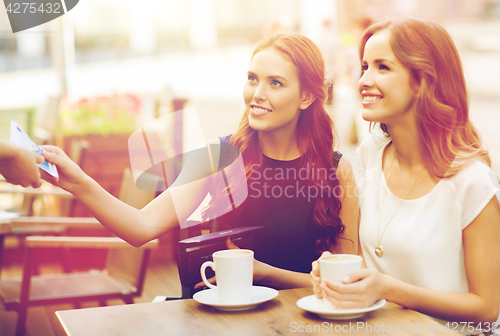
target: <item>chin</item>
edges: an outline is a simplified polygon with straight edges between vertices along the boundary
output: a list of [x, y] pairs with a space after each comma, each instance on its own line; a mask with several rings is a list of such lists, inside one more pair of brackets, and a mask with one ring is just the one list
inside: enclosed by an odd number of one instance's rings
[[362, 113], [362, 117], [365, 121], [370, 122], [378, 122], [372, 112], [373, 111], [367, 111], [363, 110]]
[[361, 114], [363, 119], [368, 122], [381, 123], [383, 123], [384, 118], [385, 120], [383, 113], [374, 111], [372, 110], [363, 109]]
[[262, 124], [254, 120], [253, 121], [251, 117], [249, 120], [249, 124], [250, 128], [251, 128], [256, 131], [261, 131], [265, 129]]

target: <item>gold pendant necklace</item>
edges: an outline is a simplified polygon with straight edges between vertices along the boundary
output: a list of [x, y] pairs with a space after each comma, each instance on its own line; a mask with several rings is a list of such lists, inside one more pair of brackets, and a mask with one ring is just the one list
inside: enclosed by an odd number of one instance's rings
[[384, 190], [384, 194], [382, 202], [381, 210], [379, 216], [377, 231], [377, 246], [375, 249], [375, 253], [377, 257], [382, 257], [384, 253], [382, 248], [380, 244], [383, 236], [387, 228], [397, 212], [403, 203], [405, 199], [407, 199], [409, 195], [413, 189], [417, 181], [424, 170], [425, 166], [422, 169], [413, 183], [406, 195], [401, 201], [396, 210], [389, 220], [384, 229], [379, 239], [379, 232], [381, 220], [382, 213], [384, 208], [385, 198], [387, 191], [389, 183], [392, 166], [395, 160], [395, 154], [390, 166], [388, 172], [386, 187]]

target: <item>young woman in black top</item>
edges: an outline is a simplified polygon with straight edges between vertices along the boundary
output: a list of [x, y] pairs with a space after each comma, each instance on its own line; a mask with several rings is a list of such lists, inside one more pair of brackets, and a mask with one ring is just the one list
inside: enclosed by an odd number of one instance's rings
[[[253, 54], [243, 92], [245, 111], [237, 131], [231, 137], [223, 137], [209, 144], [230, 143], [238, 148], [242, 156], [248, 195], [235, 209], [218, 218], [223, 225], [232, 227], [260, 225], [266, 227], [255, 239], [254, 283], [279, 288], [287, 288], [311, 286], [310, 276], [311, 264], [325, 249], [334, 253], [356, 253], [358, 248], [358, 205], [352, 168], [349, 162], [334, 151], [336, 138], [333, 122], [323, 106], [325, 97], [324, 64], [319, 48], [306, 37], [298, 34], [270, 36], [259, 43]], [[126, 205], [110, 195], [68, 159], [60, 149], [46, 146], [45, 158], [59, 167], [60, 181], [50, 181], [72, 193], [89, 208], [100, 222], [117, 235], [137, 247], [152, 239], [162, 235], [185, 221], [205, 197], [208, 191], [213, 199], [204, 214], [209, 219], [220, 216], [221, 193], [227, 193], [227, 188], [214, 187], [210, 177], [224, 166], [224, 151], [210, 151], [210, 165], [185, 166], [176, 182], [140, 211]], [[238, 248], [228, 241], [228, 248]], [[182, 201], [175, 199], [184, 194]], [[239, 188], [233, 188], [232, 194]]]

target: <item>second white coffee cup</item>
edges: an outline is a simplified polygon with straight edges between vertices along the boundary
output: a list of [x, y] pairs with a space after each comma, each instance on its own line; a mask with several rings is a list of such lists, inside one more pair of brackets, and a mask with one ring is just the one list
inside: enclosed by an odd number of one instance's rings
[[[213, 262], [209, 261], [203, 263], [200, 270], [203, 281], [207, 286], [216, 290], [218, 294], [221, 303], [230, 303], [235, 304], [239, 303], [252, 302], [253, 264], [254, 254], [252, 250], [236, 249], [233, 250], [224, 250], [213, 253]], [[215, 271], [217, 287], [208, 282], [205, 273], [206, 267], [210, 267]]]
[[[353, 271], [360, 270], [362, 267], [362, 257], [357, 255], [345, 254], [336, 254], [332, 255], [329, 255], [319, 258], [321, 280], [327, 279], [332, 282], [339, 283], [343, 283], [342, 280], [343, 278]], [[324, 297], [323, 302], [326, 308], [333, 309], [333, 306], [329, 300]]]

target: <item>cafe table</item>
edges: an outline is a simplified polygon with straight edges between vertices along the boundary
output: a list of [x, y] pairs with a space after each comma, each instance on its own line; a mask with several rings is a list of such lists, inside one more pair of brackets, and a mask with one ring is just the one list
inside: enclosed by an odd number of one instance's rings
[[135, 335], [146, 335], [150, 336], [161, 335], [232, 335], [316, 335], [396, 335], [400, 336], [411, 335], [453, 335], [458, 336], [456, 332], [445, 330], [443, 325], [438, 325], [436, 321], [425, 315], [389, 302], [381, 308], [354, 320], [327, 320], [303, 310], [296, 305], [298, 299], [312, 294], [312, 288], [281, 290], [276, 298], [262, 304], [251, 310], [231, 312], [217, 310], [210, 306], [203, 305], [192, 299], [157, 302], [62, 311], [57, 311], [56, 314], [66, 333], [71, 336], [90, 335], [94, 336]]

